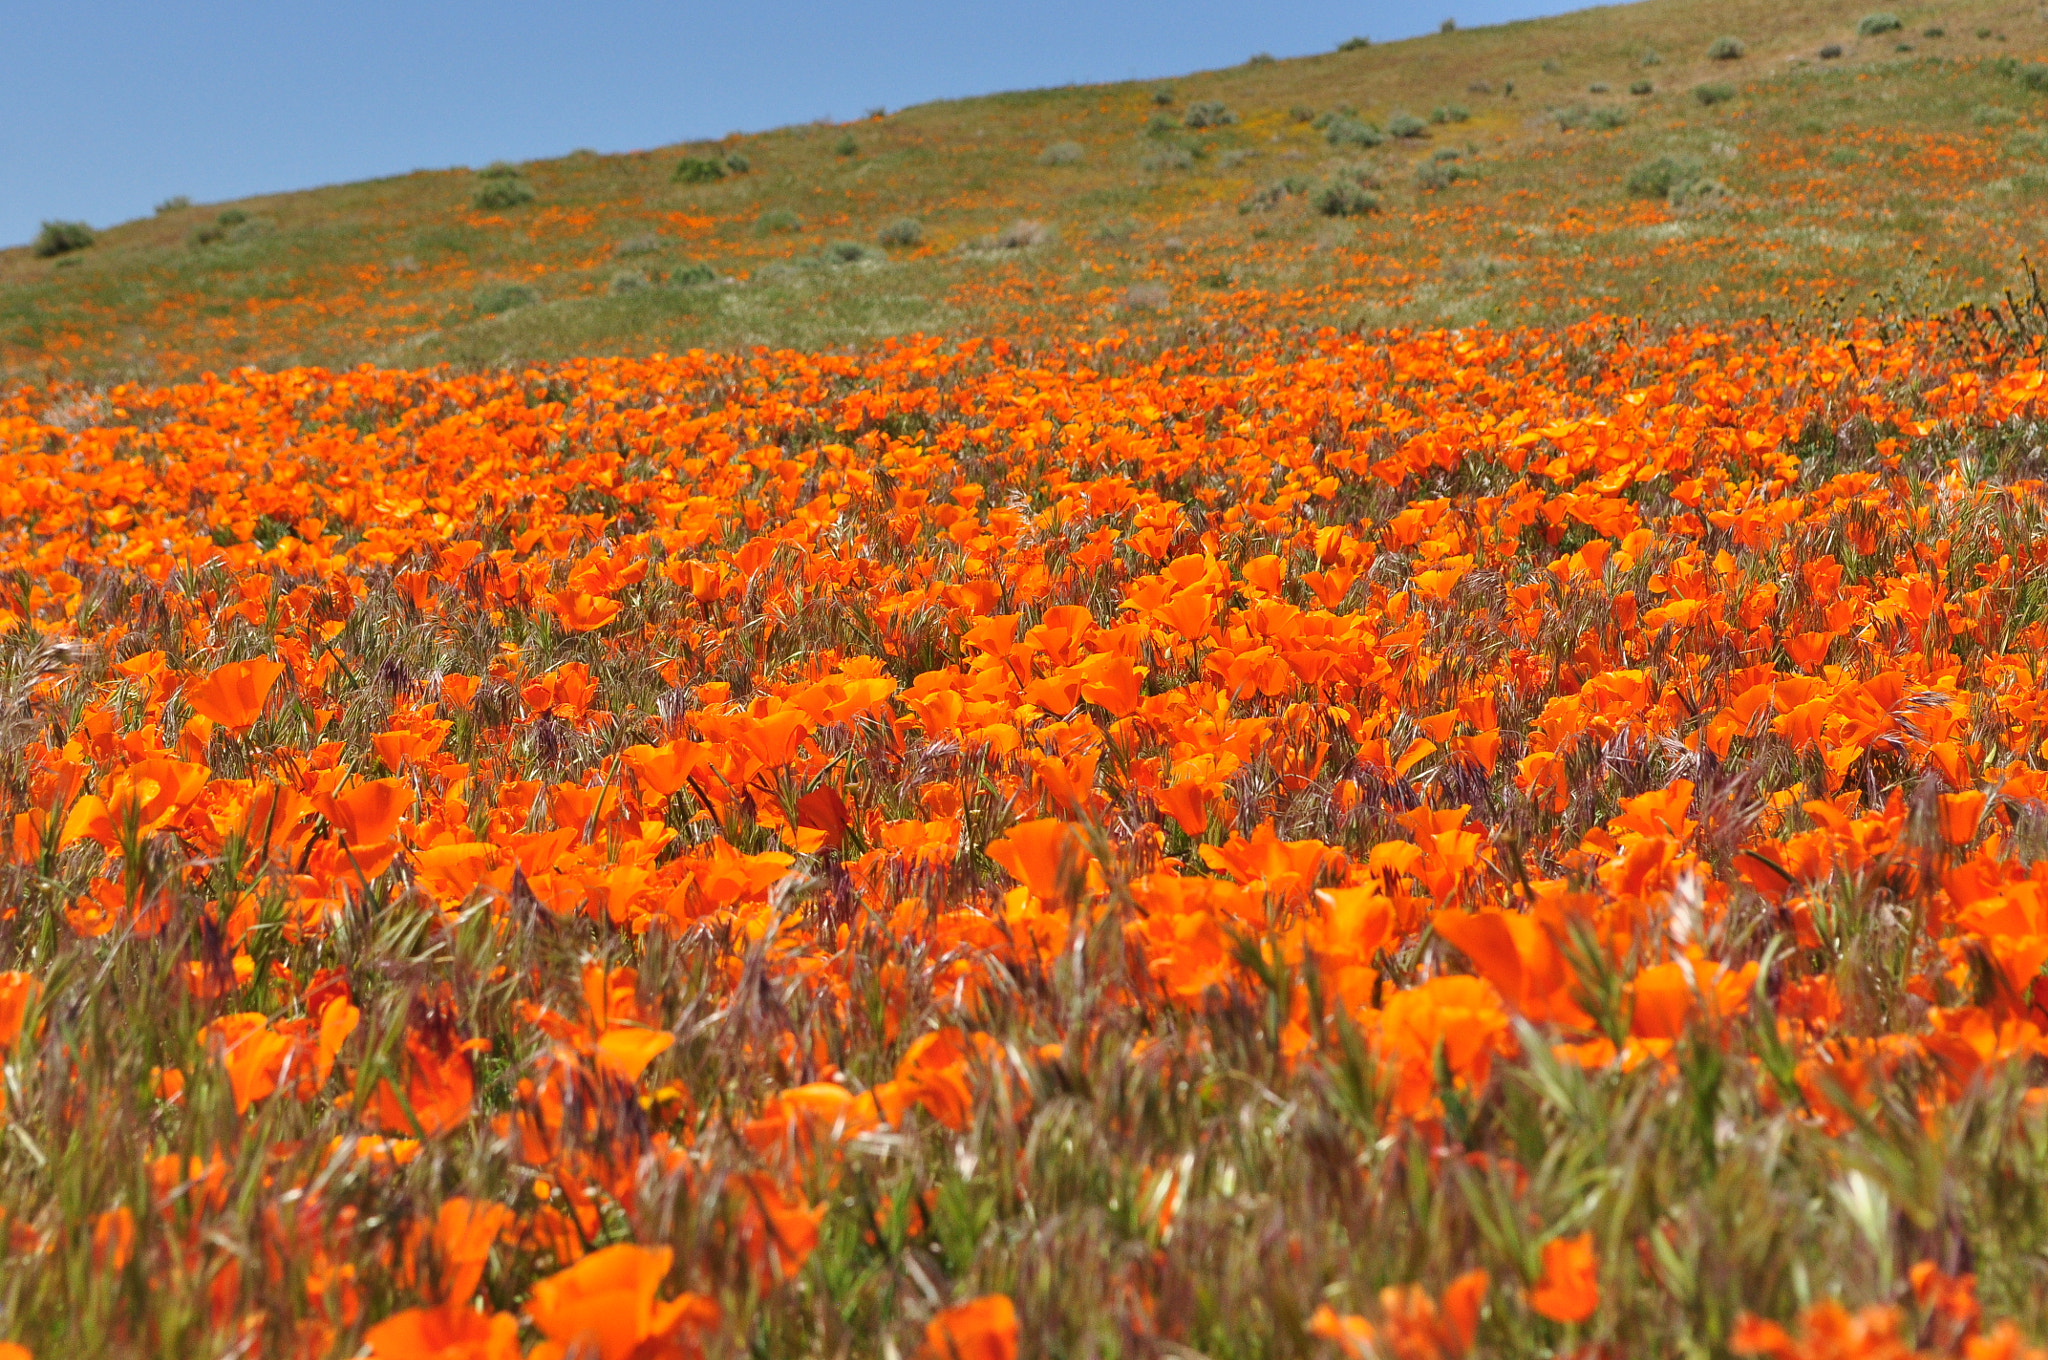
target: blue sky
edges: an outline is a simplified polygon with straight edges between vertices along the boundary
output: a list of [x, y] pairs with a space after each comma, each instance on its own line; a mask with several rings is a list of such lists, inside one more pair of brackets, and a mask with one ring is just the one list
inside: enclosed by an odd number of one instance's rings
[[126, 0], [78, 0], [71, 4], [10, 4], [3, 26], [13, 58], [0, 85], [0, 244], [26, 242], [44, 218], [84, 219], [99, 227], [143, 215], [174, 193], [204, 202], [435, 167], [559, 155], [580, 147], [612, 152], [997, 90], [1170, 75], [1235, 63], [1261, 50], [1282, 57], [1324, 51], [1356, 33], [1381, 41], [1433, 30], [1448, 16], [1466, 27], [1580, 8], [1570, 0], [1246, 4], [1243, 0], [1039, 0], [1038, 4], [893, 0], [861, 6], [758, 0], [716, 6], [632, 0], [457, 2], [207, 0], [194, 6]]

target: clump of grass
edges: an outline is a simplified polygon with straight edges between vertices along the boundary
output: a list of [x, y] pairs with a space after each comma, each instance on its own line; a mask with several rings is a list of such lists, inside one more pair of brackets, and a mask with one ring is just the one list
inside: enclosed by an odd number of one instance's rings
[[1452, 157], [1434, 157], [1416, 167], [1415, 180], [1418, 190], [1434, 192], [1461, 182], [1469, 182], [1477, 177], [1470, 169]]
[[1704, 175], [1704, 169], [1699, 162], [1690, 159], [1665, 155], [1638, 166], [1627, 177], [1624, 185], [1630, 194], [1637, 197], [1668, 199], [1684, 186], [1699, 181]]
[[1239, 121], [1236, 113], [1219, 101], [1207, 100], [1196, 102], [1188, 107], [1183, 116], [1183, 125], [1190, 129], [1203, 129], [1231, 125]]
[[1052, 229], [1044, 222], [1031, 219], [1019, 219], [1010, 223], [997, 233], [993, 239], [996, 248], [1004, 250], [1022, 250], [1048, 243], [1053, 237]]
[[478, 316], [498, 315], [532, 305], [538, 300], [535, 290], [524, 284], [507, 283], [488, 286], [477, 291], [472, 298], [472, 308]]
[[893, 219], [882, 227], [878, 233], [877, 239], [883, 247], [893, 249], [908, 249], [921, 245], [924, 239], [925, 230], [922, 222], [916, 218], [906, 216]]
[[1625, 110], [1609, 105], [1590, 106], [1574, 105], [1557, 112], [1556, 116], [1560, 129], [1567, 131], [1579, 130], [1610, 131], [1626, 125], [1628, 118]]
[[803, 229], [803, 220], [791, 210], [778, 208], [769, 210], [756, 219], [755, 233], [760, 236], [797, 233]]
[[1632, 96], [1648, 96], [1654, 92], [1654, 83], [1647, 79], [1640, 79], [1630, 83], [1629, 92]]
[[518, 167], [505, 162], [495, 162], [478, 173], [478, 182], [471, 195], [472, 206], [484, 211], [501, 211], [532, 202], [537, 195]]
[[1878, 12], [1864, 16], [1858, 23], [1857, 32], [1862, 37], [1875, 37], [1887, 33], [1902, 30], [1904, 26], [1904, 21], [1895, 14], [1887, 12]]
[[1386, 134], [1376, 125], [1345, 114], [1340, 114], [1330, 118], [1323, 128], [1325, 140], [1330, 146], [1338, 148], [1351, 147], [1369, 148], [1378, 146], [1386, 142]]
[[32, 243], [32, 253], [38, 258], [52, 258], [88, 248], [98, 239], [89, 224], [81, 221], [45, 220]]
[[1471, 117], [1470, 111], [1461, 105], [1449, 104], [1438, 106], [1432, 110], [1429, 121], [1436, 125], [1459, 124], [1469, 121]]
[[735, 175], [748, 173], [751, 164], [745, 156], [738, 153], [723, 155], [709, 155], [687, 156], [680, 158], [670, 177], [677, 183], [696, 184], [715, 182], [731, 174]]
[[1397, 111], [1388, 118], [1387, 132], [1395, 138], [1410, 139], [1426, 136], [1428, 126], [1422, 119], [1404, 111]]
[[1068, 166], [1078, 164], [1084, 159], [1085, 151], [1081, 144], [1073, 141], [1061, 141], [1050, 144], [1042, 150], [1037, 159], [1040, 165], [1051, 167]]
[[1843, 54], [1844, 48], [1839, 43], [1829, 43], [1824, 45], [1819, 50], [1818, 55], [1821, 60], [1834, 60], [1840, 58]]
[[1351, 217], [1368, 215], [1378, 212], [1381, 206], [1379, 199], [1359, 184], [1344, 178], [1335, 178], [1326, 182], [1317, 189], [1312, 199], [1312, 205], [1317, 213], [1330, 217]]
[[1191, 148], [1175, 143], [1169, 143], [1147, 153], [1140, 161], [1141, 168], [1149, 172], [1191, 169], [1195, 161], [1195, 154]]
[[871, 253], [868, 247], [861, 243], [849, 240], [831, 242], [825, 249], [825, 256], [831, 262], [841, 264], [850, 264], [859, 263], [870, 258]]
[[1706, 55], [1710, 60], [1721, 61], [1730, 61], [1740, 59], [1746, 55], [1746, 47], [1742, 41], [1732, 36], [1725, 36], [1715, 40], [1709, 47]]
[[1150, 96], [1151, 102], [1156, 106], [1169, 106], [1175, 101], [1175, 93], [1170, 86], [1160, 86], [1154, 88]]
[[833, 149], [834, 154], [842, 158], [849, 158], [859, 154], [859, 143], [850, 133], [846, 133], [834, 144]]
[[1712, 106], [1732, 101], [1738, 92], [1734, 86], [1726, 83], [1709, 83], [1694, 87], [1693, 94], [1695, 100], [1703, 106]]
[[699, 286], [715, 282], [718, 277], [717, 271], [707, 263], [695, 262], [679, 268], [672, 273], [668, 281], [674, 286], [683, 287]]
[[1289, 198], [1305, 195], [1311, 187], [1311, 182], [1303, 176], [1290, 176], [1261, 187], [1239, 205], [1239, 213], [1267, 212], [1277, 208]]
[[154, 210], [157, 215], [164, 215], [189, 209], [192, 205], [192, 201], [188, 196], [180, 194], [170, 197], [158, 203]]

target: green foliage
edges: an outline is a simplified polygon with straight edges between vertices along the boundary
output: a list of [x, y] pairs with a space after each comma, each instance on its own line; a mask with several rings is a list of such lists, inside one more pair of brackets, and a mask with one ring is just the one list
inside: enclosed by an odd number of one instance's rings
[[1085, 150], [1080, 143], [1072, 141], [1060, 141], [1049, 145], [1038, 155], [1038, 164], [1050, 167], [1070, 166], [1078, 164], [1085, 158]]
[[883, 247], [894, 249], [913, 248], [923, 243], [925, 226], [917, 218], [905, 216], [893, 219], [882, 227], [878, 234], [878, 240]]
[[859, 151], [859, 144], [851, 133], [846, 133], [834, 144], [833, 149], [835, 155], [844, 158], [855, 156]]
[[1619, 107], [1608, 105], [1587, 106], [1575, 105], [1559, 111], [1556, 116], [1560, 128], [1567, 131], [1574, 130], [1609, 131], [1625, 126], [1628, 121], [1627, 113]]
[[1703, 106], [1712, 106], [1732, 101], [1736, 97], [1737, 91], [1733, 85], [1722, 83], [1709, 83], [1694, 87], [1693, 94], [1695, 100]]
[[1338, 115], [1330, 119], [1323, 129], [1325, 140], [1333, 147], [1351, 147], [1370, 148], [1383, 144], [1386, 140], [1386, 134], [1374, 124], [1362, 121], [1347, 115]]
[[1184, 126], [1191, 129], [1201, 129], [1226, 126], [1238, 122], [1237, 114], [1219, 101], [1205, 100], [1190, 105], [1185, 112], [1182, 121]]
[[1629, 93], [1634, 96], [1647, 96], [1653, 93], [1654, 89], [1653, 83], [1646, 79], [1640, 79], [1631, 83]]
[[504, 162], [496, 162], [478, 173], [478, 183], [471, 196], [472, 205], [482, 211], [500, 211], [520, 206], [533, 201], [536, 195], [519, 168]]
[[477, 291], [472, 300], [473, 311], [482, 316], [497, 315], [532, 305], [538, 300], [535, 290], [524, 284], [508, 283], [488, 286]]
[[788, 209], [776, 208], [764, 213], [756, 220], [755, 231], [757, 235], [786, 234], [800, 232], [803, 228], [802, 218]]
[[1380, 200], [1360, 185], [1346, 179], [1338, 178], [1326, 182], [1316, 190], [1311, 203], [1318, 213], [1332, 217], [1351, 217], [1368, 215], [1380, 211]]
[[1709, 47], [1706, 54], [1710, 60], [1723, 61], [1738, 60], [1746, 55], [1746, 47], [1740, 40], [1731, 36], [1725, 36], [1715, 40]]
[[670, 277], [669, 282], [675, 286], [684, 287], [699, 286], [715, 282], [718, 278], [717, 271], [707, 263], [695, 262], [677, 269]]
[[714, 182], [723, 179], [728, 171], [724, 159], [713, 156], [687, 156], [680, 159], [675, 167], [671, 177], [675, 182], [686, 184], [698, 184]]
[[1904, 21], [1896, 15], [1888, 12], [1879, 12], [1864, 16], [1860, 21], [1857, 28], [1858, 34], [1863, 37], [1872, 37], [1904, 29]]
[[1348, 52], [1366, 49], [1371, 46], [1370, 38], [1362, 36], [1354, 36], [1343, 41], [1336, 49], [1340, 52]]
[[833, 263], [846, 264], [858, 263], [871, 257], [868, 247], [858, 242], [847, 240], [831, 242], [825, 249], [826, 258]]
[[175, 195], [160, 202], [156, 205], [154, 210], [157, 215], [163, 215], [189, 209], [192, 205], [192, 201], [187, 195]]
[[50, 258], [85, 249], [95, 244], [96, 234], [86, 222], [78, 221], [45, 220], [32, 244], [32, 253], [39, 258]]
[[1842, 56], [1844, 50], [1840, 44], [1830, 43], [1822, 46], [1819, 50], [1818, 54], [1821, 60], [1835, 60]]
[[1433, 124], [1442, 125], [1464, 123], [1471, 119], [1471, 112], [1463, 106], [1452, 104], [1438, 106], [1432, 110], [1429, 121]]
[[1421, 119], [1404, 111], [1397, 111], [1388, 118], [1387, 131], [1393, 137], [1405, 139], [1419, 138], [1426, 135], [1428, 125]]
[[1635, 197], [1667, 199], [1684, 186], [1694, 183], [1703, 177], [1704, 169], [1697, 161], [1666, 155], [1640, 165], [1630, 173], [1625, 183], [1628, 192]]

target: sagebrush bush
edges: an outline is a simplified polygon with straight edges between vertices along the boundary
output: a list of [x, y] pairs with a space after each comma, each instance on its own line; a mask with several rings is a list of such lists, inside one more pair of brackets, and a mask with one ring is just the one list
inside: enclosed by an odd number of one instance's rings
[[1323, 129], [1326, 142], [1331, 146], [1339, 148], [1351, 146], [1366, 148], [1379, 146], [1387, 140], [1386, 135], [1378, 126], [1347, 115], [1340, 115], [1330, 119]]
[[192, 201], [187, 195], [175, 195], [160, 202], [156, 205], [154, 210], [156, 214], [161, 215], [188, 209], [192, 206]]
[[1037, 159], [1040, 165], [1052, 167], [1076, 165], [1084, 159], [1085, 151], [1081, 144], [1073, 141], [1062, 141], [1050, 144], [1042, 150]]
[[1230, 125], [1238, 121], [1237, 114], [1219, 101], [1206, 100], [1190, 105], [1185, 112], [1182, 121], [1187, 128], [1200, 129]]
[[869, 248], [858, 242], [847, 240], [831, 242], [825, 249], [825, 255], [831, 262], [843, 264], [857, 263], [869, 258], [870, 254]]
[[676, 182], [686, 184], [697, 184], [713, 182], [723, 179], [727, 173], [727, 166], [722, 158], [710, 156], [685, 156], [679, 160], [670, 177]]
[[833, 150], [835, 155], [844, 158], [854, 157], [859, 151], [858, 141], [849, 133], [842, 136], [834, 145]]
[[757, 235], [792, 233], [801, 231], [803, 226], [802, 218], [788, 209], [771, 209], [760, 216], [756, 221], [755, 229]]
[[1661, 65], [1663, 61], [1661, 54], [1653, 49], [1644, 49], [1637, 58], [1637, 65], [1646, 68]]
[[668, 280], [672, 285], [682, 287], [699, 286], [715, 282], [718, 277], [716, 270], [707, 263], [693, 262], [674, 271]]
[[1710, 83], [1694, 87], [1693, 94], [1695, 101], [1704, 106], [1712, 106], [1732, 101], [1736, 97], [1737, 91], [1733, 85], [1722, 83]]
[[1354, 36], [1343, 41], [1336, 49], [1340, 52], [1349, 52], [1371, 47], [1371, 41], [1368, 37], [1360, 36]]
[[1438, 106], [1431, 111], [1430, 122], [1439, 125], [1464, 123], [1470, 120], [1470, 111], [1461, 105], [1450, 104]]
[[1654, 92], [1654, 83], [1646, 79], [1640, 79], [1630, 83], [1629, 92], [1632, 96], [1647, 96]]
[[924, 238], [924, 226], [918, 219], [906, 216], [893, 219], [882, 227], [878, 233], [878, 241], [883, 247], [895, 249], [916, 247], [922, 243]]
[[91, 247], [95, 242], [97, 236], [87, 223], [80, 221], [47, 220], [43, 222], [32, 244], [32, 253], [39, 258], [50, 258]]
[[1843, 47], [1835, 42], [1823, 45], [1819, 50], [1818, 55], [1821, 60], [1832, 60], [1840, 58], [1843, 54]]
[[608, 281], [607, 290], [609, 294], [615, 296], [637, 292], [649, 287], [650, 279], [645, 271], [634, 269], [615, 271]]
[[1873, 37], [1904, 29], [1904, 21], [1896, 15], [1888, 12], [1879, 12], [1864, 16], [1858, 24], [1857, 31], [1860, 36]]
[[1312, 200], [1315, 210], [1324, 216], [1345, 217], [1369, 215], [1379, 210], [1381, 204], [1375, 196], [1359, 185], [1345, 179], [1333, 179], [1323, 184], [1316, 192]]
[[1140, 159], [1140, 167], [1147, 172], [1156, 172], [1191, 169], [1195, 161], [1195, 154], [1190, 148], [1177, 144], [1166, 144], [1148, 153]]
[[1404, 111], [1397, 111], [1388, 118], [1387, 130], [1390, 135], [1397, 138], [1409, 139], [1423, 137], [1427, 132], [1427, 125], [1422, 119]]
[[1707, 55], [1710, 60], [1724, 61], [1740, 59], [1746, 54], [1746, 47], [1740, 40], [1731, 36], [1725, 36], [1715, 40], [1707, 50]]
[[529, 203], [536, 197], [535, 192], [518, 167], [504, 162], [494, 162], [478, 173], [478, 183], [471, 196], [472, 206], [485, 211], [499, 211]]
[[1173, 104], [1175, 97], [1175, 93], [1170, 87], [1162, 86], [1154, 89], [1151, 93], [1150, 98], [1152, 103], [1157, 106], [1167, 106]]
[[1628, 118], [1625, 111], [1617, 107], [1605, 105], [1597, 106], [1574, 105], [1559, 111], [1556, 116], [1560, 128], [1567, 131], [1585, 129], [1597, 131], [1610, 131], [1626, 125]]
[[1703, 168], [1697, 161], [1665, 154], [1639, 166], [1626, 178], [1625, 187], [1630, 194], [1639, 197], [1668, 199], [1682, 186], [1698, 181], [1703, 175]]

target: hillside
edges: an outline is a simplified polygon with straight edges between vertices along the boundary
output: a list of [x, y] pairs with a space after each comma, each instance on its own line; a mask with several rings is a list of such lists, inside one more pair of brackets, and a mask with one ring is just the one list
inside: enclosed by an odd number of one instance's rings
[[[162, 379], [240, 365], [460, 364], [752, 346], [838, 347], [909, 332], [1012, 335], [1291, 321], [1339, 325], [1507, 323], [1646, 313], [1672, 320], [1816, 314], [1868, 305], [1918, 311], [1997, 291], [2039, 241], [2039, 198], [2048, 188], [2048, 98], [2017, 67], [2048, 48], [2048, 26], [2031, 5], [1938, 3], [1898, 10], [1901, 29], [1859, 36], [1869, 3], [1651, 0], [1639, 4], [1190, 75], [1170, 82], [1074, 87], [935, 103], [843, 125], [808, 125], [626, 155], [581, 154], [515, 167], [513, 207], [479, 208], [480, 174], [452, 170], [166, 211], [101, 232], [96, 245], [45, 260], [25, 248], [0, 252], [0, 375]], [[678, 182], [685, 157], [709, 166], [704, 182]], [[1739, 41], [1741, 57], [1708, 58], [1722, 37]], [[1196, 128], [1211, 105], [1233, 120]], [[1676, 175], [1638, 175], [1661, 157]]]

